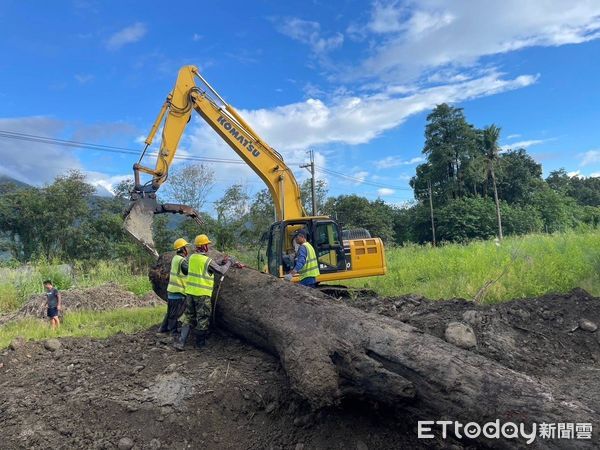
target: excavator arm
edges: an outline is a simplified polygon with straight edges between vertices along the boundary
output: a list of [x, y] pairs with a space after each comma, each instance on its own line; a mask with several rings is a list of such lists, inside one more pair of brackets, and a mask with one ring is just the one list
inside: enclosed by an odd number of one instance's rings
[[[288, 217], [296, 218], [306, 216], [300, 196], [300, 189], [289, 167], [285, 164], [281, 155], [267, 144], [245, 121], [237, 111], [223, 99], [201, 75], [195, 66], [186, 66], [180, 69], [175, 86], [167, 98], [145, 142], [146, 147], [139, 161], [133, 166], [135, 186], [131, 194], [131, 202], [127, 210], [124, 228], [150, 252], [157, 255], [153, 242], [151, 228], [153, 215], [167, 212], [186, 214], [201, 223], [200, 214], [186, 205], [159, 204], [156, 198], [156, 192], [167, 179], [169, 170], [185, 129], [191, 118], [194, 109], [254, 171], [267, 185], [274, 201], [277, 219], [284, 220]], [[151, 168], [143, 166], [141, 162], [146, 151], [151, 145], [162, 124], [162, 137], [155, 167]], [[141, 184], [141, 174], [151, 175], [151, 181]]]

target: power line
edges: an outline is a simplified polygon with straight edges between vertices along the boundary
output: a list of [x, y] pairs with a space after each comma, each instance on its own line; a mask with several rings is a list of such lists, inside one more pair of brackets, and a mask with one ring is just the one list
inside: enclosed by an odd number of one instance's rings
[[[78, 141], [53, 138], [25, 133], [16, 132], [5, 130], [0, 130], [0, 138], [11, 139], [57, 146], [70, 147], [76, 149], [86, 149], [103, 152], [134, 155], [138, 156], [141, 151], [129, 148], [90, 143]], [[369, 181], [340, 172], [315, 165], [315, 169], [323, 173], [353, 181], [357, 183], [371, 186], [396, 190], [409, 191], [413, 189]], [[246, 165], [246, 162], [239, 160], [224, 158], [213, 158], [185, 155], [175, 155], [174, 159], [212, 163], [233, 164]], [[148, 156], [158, 157], [158, 153], [152, 153]], [[295, 165], [299, 163], [289, 162], [288, 165]]]
[[[14, 132], [4, 130], [0, 130], [0, 138], [12, 139], [38, 143], [86, 149], [112, 153], [139, 155], [140, 151], [128, 148], [89, 143], [34, 135]], [[245, 165], [245, 161], [223, 158], [210, 158], [187, 155], [174, 155], [175, 159], [196, 161], [214, 163], [239, 164]], [[158, 153], [152, 153], [148, 156], [158, 156]]]
[[354, 181], [358, 183], [376, 187], [387, 188], [397, 190], [412, 191], [412, 189], [404, 187], [390, 185], [369, 181], [329, 169], [324, 168], [319, 166], [314, 167], [321, 172], [328, 174], [333, 175]]

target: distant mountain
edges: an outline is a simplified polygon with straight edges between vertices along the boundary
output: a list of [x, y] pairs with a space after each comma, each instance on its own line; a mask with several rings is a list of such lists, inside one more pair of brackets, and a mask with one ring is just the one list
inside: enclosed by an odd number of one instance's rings
[[0, 174], [0, 186], [4, 185], [8, 185], [11, 184], [19, 188], [29, 187], [31, 186], [26, 183], [22, 182], [6, 175]]

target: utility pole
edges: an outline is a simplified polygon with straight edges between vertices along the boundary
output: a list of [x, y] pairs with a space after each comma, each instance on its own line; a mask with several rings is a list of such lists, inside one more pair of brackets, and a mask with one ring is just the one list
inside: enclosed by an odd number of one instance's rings
[[432, 191], [431, 182], [432, 181], [428, 180], [429, 201], [430, 206], [431, 222], [431, 224], [433, 241], [433, 245], [435, 248], [436, 244], [436, 237], [434, 219], [433, 205], [432, 198]]
[[307, 168], [311, 174], [311, 185], [312, 207], [312, 215], [315, 216], [317, 212], [316, 203], [316, 195], [315, 176], [314, 155], [314, 151], [309, 149], [310, 157], [310, 163], [308, 164], [300, 165], [300, 168]]

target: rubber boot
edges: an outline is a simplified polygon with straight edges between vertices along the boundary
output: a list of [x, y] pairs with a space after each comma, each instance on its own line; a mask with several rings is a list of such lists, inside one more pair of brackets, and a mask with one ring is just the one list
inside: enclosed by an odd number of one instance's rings
[[203, 348], [206, 344], [207, 333], [205, 332], [200, 332], [196, 334], [195, 345], [196, 343], [196, 348]]
[[179, 351], [183, 351], [185, 346], [186, 341], [190, 333], [191, 329], [189, 325], [185, 325], [181, 328], [181, 332], [179, 338], [173, 345], [175, 349]]
[[157, 334], [163, 334], [168, 332], [168, 317], [166, 314], [161, 325], [157, 331]]

